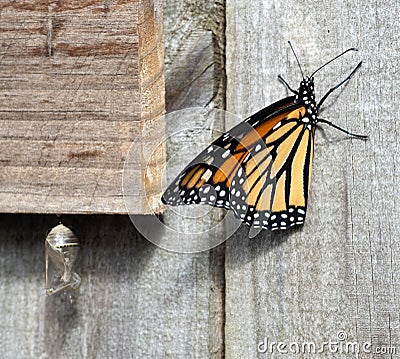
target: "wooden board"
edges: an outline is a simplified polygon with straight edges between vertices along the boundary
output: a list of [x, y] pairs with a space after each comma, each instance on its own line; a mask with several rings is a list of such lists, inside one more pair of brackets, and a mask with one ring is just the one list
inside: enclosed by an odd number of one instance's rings
[[[318, 348], [329, 340], [338, 342], [339, 331], [343, 331], [348, 339], [341, 342], [372, 343], [372, 353], [347, 354], [339, 352], [333, 354], [327, 349], [311, 356], [322, 358], [341, 357], [380, 358], [396, 357], [400, 354], [399, 307], [400, 274], [399, 213], [399, 132], [398, 128], [399, 104], [396, 95], [398, 91], [398, 29], [399, 7], [383, 1], [296, 1], [227, 1], [227, 110], [247, 116], [288, 93], [276, 77], [279, 73], [295, 88], [302, 77], [287, 41], [291, 40], [307, 75], [329, 59], [349, 47], [358, 47], [360, 52], [349, 54], [315, 75], [316, 89], [318, 97], [346, 76], [359, 61], [363, 60], [362, 67], [346, 87], [330, 98], [322, 116], [347, 129], [370, 135], [367, 142], [348, 138], [343, 134], [325, 126], [316, 133], [315, 160], [307, 220], [303, 228], [279, 233], [263, 232], [253, 239], [247, 239], [247, 229], [240, 230], [227, 244], [226, 263], [226, 306], [225, 349], [227, 358], [286, 357], [309, 357], [306, 352], [279, 354], [276, 349], [260, 353], [257, 346], [264, 341], [287, 344], [286, 351], [291, 342], [313, 342]], [[395, 347], [397, 355], [374, 353], [381, 348]]]
[[[200, 107], [223, 108], [225, 104], [224, 52], [224, 39], [225, 9], [221, 1], [189, 1], [169, 0], [164, 3], [165, 8], [166, 66], [166, 104], [168, 112], [179, 111], [180, 109]], [[183, 332], [189, 339], [196, 338], [193, 347], [187, 346], [173, 357], [222, 358], [224, 355], [224, 304], [225, 286], [224, 273], [225, 247], [224, 243], [216, 248], [199, 253], [176, 257], [176, 266], [184, 268], [181, 275], [187, 286], [195, 290], [198, 299], [191, 306], [192, 320], [197, 324], [193, 327], [189, 322], [182, 325], [176, 322], [183, 311], [178, 309], [171, 318], [165, 317], [151, 325], [154, 331], [158, 325], [168, 330], [171, 321], [177, 324], [174, 345], [178, 348], [182, 347], [178, 339]], [[186, 144], [184, 136], [171, 136], [167, 144], [167, 158], [178, 151], [183, 162], [188, 163], [193, 159], [193, 153]], [[218, 219], [208, 216], [205, 222], [195, 223], [191, 222], [193, 232], [204, 233], [203, 241], [210, 241], [210, 234], [205, 233], [208, 227], [216, 223]], [[179, 218], [173, 216], [164, 218], [166, 224], [176, 228], [187, 225]], [[193, 128], [205, 125], [200, 118], [193, 118], [189, 123], [181, 123], [182, 128]], [[166, 121], [167, 134], [172, 134], [179, 129], [172, 126]], [[212, 141], [212, 134], [201, 136], [204, 141]], [[191, 271], [193, 259], [196, 259], [196, 272]], [[203, 312], [195, 307], [207, 309], [207, 317], [203, 317]], [[183, 291], [178, 294], [184, 298], [191, 294]], [[224, 123], [215, 123], [216, 129], [223, 128]], [[171, 278], [164, 276], [165, 283], [170, 283]], [[177, 238], [170, 238], [172, 242]]]
[[[163, 43], [162, 7], [160, 3], [147, 0], [118, 1], [46, 2], [37, 0], [29, 3], [6, 1], [0, 5], [0, 114], [1, 118], [0, 139], [0, 211], [15, 213], [126, 213], [122, 195], [122, 171], [129, 146], [136, 137], [143, 146], [153, 146], [153, 142], [165, 132], [160, 116], [164, 110]], [[154, 162], [162, 162], [164, 154], [161, 150], [158, 157], [152, 160], [145, 172], [141, 154], [137, 156], [136, 168], [137, 186], [132, 194], [136, 199], [134, 213], [149, 213], [149, 207], [143, 199], [145, 190], [152, 205], [159, 196], [159, 176]]]

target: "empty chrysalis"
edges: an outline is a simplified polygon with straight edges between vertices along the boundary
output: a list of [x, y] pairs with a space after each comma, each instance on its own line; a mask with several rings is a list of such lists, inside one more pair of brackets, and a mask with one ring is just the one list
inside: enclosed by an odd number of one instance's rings
[[81, 281], [80, 277], [73, 269], [75, 263], [79, 252], [80, 245], [78, 240], [74, 233], [67, 227], [62, 224], [59, 224], [50, 231], [47, 236], [45, 242], [45, 254], [46, 276], [46, 295], [52, 295], [65, 289], [77, 289]]

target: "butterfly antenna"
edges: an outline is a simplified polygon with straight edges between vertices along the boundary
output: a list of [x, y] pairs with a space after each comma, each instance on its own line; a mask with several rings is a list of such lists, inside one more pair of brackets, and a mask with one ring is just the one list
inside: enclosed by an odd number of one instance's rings
[[348, 52], [353, 51], [358, 51], [358, 49], [354, 48], [350, 48], [346, 50], [332, 59], [327, 62], [321, 66], [316, 70], [312, 73], [310, 77], [312, 77], [320, 70], [327, 65], [334, 61]]
[[304, 80], [304, 76], [303, 71], [298, 58], [290, 41], [288, 41], [290, 47], [294, 55], [298, 65], [301, 72], [302, 77]]

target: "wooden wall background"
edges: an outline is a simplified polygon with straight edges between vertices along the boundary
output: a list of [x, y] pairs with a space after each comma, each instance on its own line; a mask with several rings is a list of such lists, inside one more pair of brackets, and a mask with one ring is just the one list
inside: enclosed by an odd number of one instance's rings
[[[350, 71], [360, 58], [364, 66], [338, 97], [333, 96], [324, 116], [349, 129], [370, 134], [367, 142], [350, 139], [328, 128], [317, 133], [312, 189], [307, 221], [303, 228], [276, 234], [264, 231], [251, 240], [247, 236], [248, 228], [242, 227], [226, 244], [207, 252], [191, 255], [172, 253], [156, 248], [137, 233], [126, 216], [65, 216], [64, 224], [71, 225], [83, 244], [77, 271], [82, 275], [82, 284], [72, 304], [64, 297], [44, 298], [44, 240], [47, 230], [57, 223], [56, 217], [39, 215], [1, 215], [0, 223], [0, 354], [3, 358], [26, 357], [128, 357], [207, 358], [303, 357], [303, 355], [274, 355], [257, 353], [257, 345], [266, 337], [273, 341], [313, 341], [318, 344], [328, 340], [336, 340], [338, 331], [344, 330], [349, 340], [360, 343], [371, 341], [374, 348], [387, 345], [395, 346], [400, 356], [399, 281], [400, 274], [399, 215], [399, 163], [398, 94], [399, 34], [396, 26], [399, 15], [399, 4], [367, 0], [303, 1], [216, 1], [198, 2], [165, 0], [164, 8], [165, 22], [167, 101], [169, 110], [198, 105], [226, 106], [228, 110], [246, 116], [287, 93], [276, 77], [280, 72], [293, 86], [298, 82], [299, 73], [286, 41], [292, 41], [305, 69], [309, 72], [347, 47], [356, 46], [361, 50], [328, 67], [316, 77], [317, 91], [321, 93]], [[361, 354], [334, 357], [396, 358], [396, 354]], [[332, 353], [324, 352], [318, 358], [332, 358]], [[224, 34], [226, 20], [226, 63], [224, 52]]]

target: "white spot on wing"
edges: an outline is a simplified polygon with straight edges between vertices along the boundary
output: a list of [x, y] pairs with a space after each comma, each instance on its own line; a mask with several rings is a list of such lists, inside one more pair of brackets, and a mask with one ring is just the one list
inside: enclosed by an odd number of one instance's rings
[[273, 130], [275, 130], [281, 126], [281, 121], [277, 123], [273, 128]]
[[222, 158], [224, 158], [224, 159], [228, 157], [230, 153], [230, 152], [231, 151], [227, 150], [222, 154]]
[[[207, 169], [205, 173], [202, 176], [202, 178], [206, 181], [208, 181], [210, 178], [212, 174], [212, 171], [209, 169]], [[207, 193], [206, 191], [205, 193]]]

